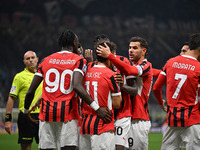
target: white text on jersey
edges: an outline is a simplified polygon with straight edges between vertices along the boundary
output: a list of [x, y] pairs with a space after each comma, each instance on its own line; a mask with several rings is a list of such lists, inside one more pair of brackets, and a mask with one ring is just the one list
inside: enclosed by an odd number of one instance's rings
[[100, 74], [102, 74], [100, 72], [90, 73], [92, 72], [87, 72], [86, 77], [91, 78], [100, 78]]
[[184, 69], [194, 71], [195, 67], [195, 66], [188, 64], [182, 63], [174, 62], [172, 66], [173, 68]]
[[74, 64], [77, 62], [74, 60], [65, 60], [61, 59], [63, 60], [57, 59], [50, 59], [49, 62], [51, 64], [59, 64], [63, 65], [70, 64]]

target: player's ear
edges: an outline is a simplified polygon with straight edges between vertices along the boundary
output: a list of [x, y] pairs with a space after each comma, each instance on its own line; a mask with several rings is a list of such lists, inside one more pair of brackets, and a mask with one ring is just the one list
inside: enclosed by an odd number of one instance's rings
[[147, 52], [147, 49], [145, 48], [142, 50], [144, 57]]

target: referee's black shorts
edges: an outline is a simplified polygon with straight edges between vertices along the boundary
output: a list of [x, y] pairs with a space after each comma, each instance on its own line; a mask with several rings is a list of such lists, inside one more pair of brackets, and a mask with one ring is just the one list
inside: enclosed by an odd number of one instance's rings
[[[33, 140], [34, 136], [35, 138], [35, 140], [38, 145], [39, 141], [39, 135], [38, 137], [39, 124], [33, 122], [26, 116], [28, 115], [25, 115], [21, 112], [20, 111], [18, 118], [17, 125], [18, 123], [18, 143], [25, 144], [31, 144]], [[39, 114], [37, 113], [33, 113], [35, 114], [31, 114], [32, 118], [36, 120], [38, 120], [38, 116]]]

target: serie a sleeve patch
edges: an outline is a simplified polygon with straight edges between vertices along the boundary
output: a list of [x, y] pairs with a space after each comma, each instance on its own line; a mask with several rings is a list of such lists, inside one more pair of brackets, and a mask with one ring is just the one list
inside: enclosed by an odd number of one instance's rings
[[12, 86], [10, 92], [10, 93], [14, 94], [16, 90], [16, 86]]

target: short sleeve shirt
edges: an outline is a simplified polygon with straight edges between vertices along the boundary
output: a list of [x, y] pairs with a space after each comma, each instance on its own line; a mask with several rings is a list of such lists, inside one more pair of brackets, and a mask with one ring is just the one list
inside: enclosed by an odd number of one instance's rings
[[181, 55], [183, 56], [179, 56], [169, 59], [165, 66], [164, 66], [162, 75], [166, 76], [167, 87], [167, 91], [168, 117], [168, 125], [170, 126], [179, 127], [183, 127], [192, 125], [198, 123], [200, 123], [200, 111], [199, 94], [198, 96], [200, 81], [200, 62], [193, 57], [185, 55]]
[[86, 89], [86, 91], [90, 94], [91, 98], [93, 98], [100, 107], [106, 107], [110, 109], [113, 115], [113, 118], [111, 123], [105, 124], [101, 118], [99, 118], [94, 110], [84, 102], [83, 103], [83, 109], [82, 114], [83, 112], [83, 118], [81, 126], [81, 134], [100, 134], [107, 131], [112, 130], [114, 131], [114, 114], [112, 106], [112, 97], [110, 96], [116, 96], [121, 95], [121, 93], [116, 82], [115, 83], [114, 77], [115, 73], [111, 70], [108, 68], [104, 66], [95, 65], [95, 66], [89, 69], [88, 70], [84, 78], [84, 85]]
[[[25, 97], [34, 76], [34, 73], [30, 72], [26, 69], [23, 69], [25, 70], [21, 72], [17, 74], [16, 74], [13, 80], [11, 89], [9, 95], [15, 98], [19, 97], [18, 98], [19, 100], [19, 104], [18, 109], [22, 112], [23, 112], [24, 106]], [[39, 97], [42, 93], [42, 82], [37, 89], [35, 93], [34, 98], [30, 106], [30, 109], [36, 103]], [[33, 113], [39, 113], [39, 109], [35, 109], [37, 110], [30, 112]]]
[[82, 57], [76, 54], [72, 53], [68, 51], [62, 51], [53, 54], [45, 58], [40, 64], [38, 68], [38, 73], [37, 71], [36, 75], [43, 77], [44, 81], [43, 84], [42, 103], [41, 110], [38, 118], [44, 121], [55, 122], [65, 122], [69, 120], [76, 119], [78, 119], [78, 108], [77, 97], [73, 88], [72, 82], [73, 72], [77, 71], [80, 72], [84, 77], [84, 73], [86, 69], [86, 60]]

